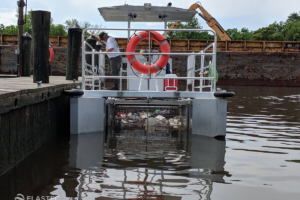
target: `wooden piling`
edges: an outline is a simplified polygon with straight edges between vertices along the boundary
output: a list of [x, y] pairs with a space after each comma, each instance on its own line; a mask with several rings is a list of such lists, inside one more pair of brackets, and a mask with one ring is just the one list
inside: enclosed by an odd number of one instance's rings
[[[103, 46], [98, 40], [96, 43], [95, 50], [99, 52]], [[100, 54], [96, 55], [95, 56], [95, 66], [96, 64], [99, 68], [99, 56]]]
[[37, 81], [42, 81], [42, 83], [49, 83], [49, 72], [48, 68], [49, 58], [49, 39], [50, 25], [51, 13], [47, 11], [32, 11], [32, 22], [33, 40], [34, 44], [33, 45], [33, 80], [34, 84]]
[[[96, 42], [97, 42], [95, 38], [91, 36], [89, 36], [86, 40], [87, 44], [88, 42], [95, 50]], [[86, 54], [86, 63], [90, 64], [91, 66], [92, 62], [92, 55], [90, 54]], [[85, 51], [92, 51], [92, 49], [87, 45], [85, 45]], [[95, 56], [96, 58], [96, 55]]]
[[30, 34], [26, 32], [27, 33], [23, 34], [23, 46], [22, 63], [23, 61], [22, 68], [22, 72], [21, 76], [30, 76], [31, 74], [31, 68], [30, 70], [31, 62], [31, 44], [32, 38]]
[[78, 76], [79, 60], [81, 43], [82, 35], [82, 30], [78, 24], [76, 22], [75, 24], [68, 28], [68, 43], [67, 50], [68, 54], [67, 59], [66, 80], [71, 80], [75, 79], [78, 80]]

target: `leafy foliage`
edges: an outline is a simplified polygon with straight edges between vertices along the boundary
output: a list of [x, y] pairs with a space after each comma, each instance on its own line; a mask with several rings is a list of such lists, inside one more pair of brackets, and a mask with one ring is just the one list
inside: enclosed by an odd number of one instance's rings
[[65, 26], [64, 26], [61, 24], [56, 24], [58, 25], [52, 24], [50, 26], [50, 35], [57, 36], [66, 36], [67, 34], [65, 30]]
[[[65, 30], [68, 31], [68, 28], [74, 24], [77, 23], [84, 31], [87, 28], [101, 28], [101, 25], [96, 25], [96, 24], [94, 25], [88, 22], [89, 21], [80, 22], [76, 19], [69, 19], [71, 20], [66, 20], [65, 23], [66, 27], [65, 25]], [[99, 35], [101, 31], [102, 30], [92, 30], [87, 32], [86, 32], [85, 36], [89, 36], [91, 33], [97, 35]]]
[[9, 25], [11, 26], [6, 26], [4, 29], [3, 34], [18, 34], [18, 27], [13, 25]]
[[289, 15], [287, 21], [286, 19], [286, 23], [295, 22], [300, 21], [300, 11], [299, 14], [295, 12], [294, 12]]
[[300, 41], [300, 21], [295, 21], [288, 23], [285, 28], [284, 33], [285, 37], [285, 41]]
[[[187, 32], [175, 31], [171, 31], [167, 38], [170, 39], [213, 39], [214, 37], [206, 32]], [[182, 23], [177, 26], [176, 29], [202, 29], [202, 27], [197, 18], [193, 18], [190, 22], [186, 23]], [[168, 27], [169, 27], [174, 23], [168, 23]]]
[[[236, 28], [228, 29], [226, 30], [227, 34], [231, 37], [232, 40], [253, 40], [276, 41], [300, 41], [300, 12], [298, 13], [295, 12], [290, 14], [285, 22], [282, 21], [278, 23], [276, 21], [268, 26], [267, 27], [263, 27], [255, 31], [249, 31], [249, 29], [245, 27], [240, 30]], [[168, 36], [169, 39], [213, 39], [213, 36], [207, 33], [195, 32], [171, 32]], [[180, 29], [201, 29], [202, 27], [200, 23], [198, 22], [197, 18], [193, 18], [191, 22], [179, 25], [175, 28]], [[169, 28], [173, 23], [168, 23]]]
[[0, 24], [0, 34], [3, 34], [5, 29], [5, 26], [2, 24]]
[[284, 39], [284, 35], [285, 23], [283, 22], [279, 22], [281, 23], [274, 22], [274, 23], [269, 25], [268, 27], [264, 27], [259, 29], [253, 33], [253, 39], [256, 40], [276, 41], [283, 41]]
[[226, 31], [229, 36], [230, 36], [232, 40], [252, 40], [253, 38], [253, 34], [252, 30], [251, 33], [248, 28], [243, 28], [240, 30], [239, 30], [236, 28], [232, 29], [227, 29]]

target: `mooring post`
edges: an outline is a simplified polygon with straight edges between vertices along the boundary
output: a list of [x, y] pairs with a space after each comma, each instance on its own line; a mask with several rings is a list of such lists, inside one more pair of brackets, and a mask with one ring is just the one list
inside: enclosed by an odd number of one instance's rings
[[[98, 41], [97, 41], [95, 46], [95, 50], [99, 52], [103, 46], [102, 43], [101, 43]], [[99, 58], [100, 54], [96, 55], [95, 56], [95, 66], [96, 64], [99, 68]]]
[[79, 63], [80, 51], [82, 35], [82, 30], [80, 26], [76, 23], [69, 27], [68, 32], [68, 40], [67, 53], [68, 51], [67, 60], [66, 79], [67, 80], [71, 80], [75, 79], [78, 80], [78, 73]]
[[32, 20], [33, 42], [34, 42], [33, 49], [33, 80], [34, 84], [37, 81], [42, 81], [42, 83], [49, 83], [49, 72], [48, 68], [49, 60], [49, 39], [50, 25], [51, 13], [47, 11], [32, 11]]
[[22, 41], [23, 27], [24, 23], [23, 16], [23, 12], [24, 4], [25, 6], [24, 0], [19, 0], [21, 1], [17, 1], [18, 9], [18, 43], [18, 48], [19, 52], [18, 57], [18, 62], [17, 75], [18, 77], [22, 75], [23, 65], [22, 66], [23, 62], [22, 60], [23, 56], [23, 39]]
[[[91, 45], [95, 50], [96, 43], [96, 39], [94, 37], [90, 36], [86, 39], [87, 44], [88, 42], [90, 46]], [[86, 63], [90, 64], [91, 66], [92, 62], [92, 56], [91, 54], [87, 54], [86, 57]], [[85, 51], [91, 51], [94, 49], [92, 49], [87, 45], [85, 45]]]
[[31, 67], [31, 44], [32, 38], [30, 34], [26, 32], [27, 33], [23, 34], [23, 44], [22, 51], [23, 49], [22, 60], [23, 62], [22, 67], [23, 67], [21, 76], [30, 76], [31, 74], [30, 65]]

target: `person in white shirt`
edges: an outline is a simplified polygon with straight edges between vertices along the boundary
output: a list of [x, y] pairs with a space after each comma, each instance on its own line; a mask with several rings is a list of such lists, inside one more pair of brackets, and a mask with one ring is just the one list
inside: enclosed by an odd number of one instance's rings
[[[93, 34], [92, 35], [96, 40], [106, 45], [106, 52], [120, 52], [118, 45], [115, 39], [107, 34], [106, 32], [101, 32], [99, 35], [99, 37]], [[122, 58], [120, 54], [107, 54], [108, 58], [109, 56], [111, 66], [112, 68], [112, 75], [114, 76], [118, 76], [122, 63]], [[119, 90], [119, 84], [120, 80], [118, 79], [114, 79], [114, 86], [109, 90]]]

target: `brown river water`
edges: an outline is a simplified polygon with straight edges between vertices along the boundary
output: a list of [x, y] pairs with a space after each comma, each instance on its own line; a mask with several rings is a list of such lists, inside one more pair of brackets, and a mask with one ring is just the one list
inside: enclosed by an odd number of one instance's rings
[[289, 199], [300, 199], [300, 88], [243, 86], [219, 86], [223, 89], [236, 92], [236, 96], [228, 100], [227, 134], [225, 140], [219, 140], [190, 134], [183, 131], [160, 131], [153, 133], [138, 130], [116, 131], [107, 130], [105, 133], [85, 134], [79, 136], [57, 137], [48, 142], [15, 167], [0, 178], [0, 200], [13, 199], [19, 194], [31, 199], [40, 199], [48, 197], [54, 199], [96, 199], [100, 200], [117, 199], [156, 199], [160, 200], [199, 199], [203, 200], [262, 199], [270, 200]]

